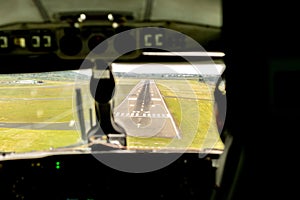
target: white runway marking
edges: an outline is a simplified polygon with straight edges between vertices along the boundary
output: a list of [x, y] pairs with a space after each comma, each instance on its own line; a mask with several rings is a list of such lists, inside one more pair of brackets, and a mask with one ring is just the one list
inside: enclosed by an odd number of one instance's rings
[[161, 99], [159, 98], [151, 98], [152, 101], [161, 101]]
[[154, 113], [145, 113], [141, 114], [138, 112], [134, 112], [134, 111], [130, 113], [122, 113], [118, 112], [114, 113], [114, 116], [117, 117], [133, 117], [142, 118], [146, 117], [155, 118], [161, 118], [166, 119], [171, 117], [170, 114], [166, 114]]

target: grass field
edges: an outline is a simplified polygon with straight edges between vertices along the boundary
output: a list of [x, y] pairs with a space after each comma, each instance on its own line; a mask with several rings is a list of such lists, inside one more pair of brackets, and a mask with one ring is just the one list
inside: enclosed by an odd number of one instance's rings
[[[44, 84], [38, 85], [28, 85], [24, 84], [12, 85], [1, 85], [0, 90], [0, 124], [11, 123], [58, 123], [56, 122], [69, 123], [72, 121], [78, 121], [73, 109], [74, 93], [75, 86], [73, 82], [61, 81], [51, 81], [47, 80]], [[72, 128], [69, 130], [36, 130], [17, 128], [5, 128], [5, 126], [0, 128], [0, 152], [23, 152], [44, 150], [48, 150], [51, 148], [61, 147], [74, 144], [80, 141], [80, 134], [76, 127]], [[82, 86], [86, 87], [87, 85]]]
[[0, 128], [0, 151], [4, 152], [26, 152], [44, 150], [49, 150], [50, 148], [54, 148], [66, 146], [74, 144], [79, 142], [79, 136], [80, 136], [78, 132], [73, 130], [29, 130], [10, 128]]
[[[192, 149], [207, 148], [214, 148], [223, 149], [223, 144], [220, 140], [214, 121], [212, 110], [213, 110], [213, 103], [210, 88], [206, 85], [195, 80], [156, 80], [157, 85], [178, 127], [180, 128], [182, 135], [182, 139], [152, 138], [146, 138], [128, 137], [128, 148], [134, 148], [138, 147], [145, 148], [188, 148]], [[41, 85], [0, 85], [0, 123], [28, 123], [61, 122], [68, 123], [73, 120], [77, 121], [76, 115], [74, 115], [74, 83], [65, 81], [48, 81]], [[80, 133], [76, 130], [32, 130], [17, 128], [10, 128], [0, 127], [0, 151], [17, 152], [23, 152], [45, 150], [52, 148], [67, 146], [77, 143], [80, 139]], [[122, 91], [117, 92], [116, 103], [120, 102], [126, 97], [128, 93], [139, 81], [138, 79], [127, 79], [124, 78], [116, 80], [117, 84], [122, 86]], [[85, 100], [88, 93], [88, 85], [86, 83], [82, 89]], [[85, 116], [88, 116], [88, 109], [90, 105], [85, 105]]]
[[182, 135], [181, 139], [174, 138], [174, 139], [154, 137], [150, 138], [128, 137], [128, 143], [130, 148], [157, 148], [161, 149], [166, 148], [175, 148], [197, 150], [204, 148], [210, 148], [223, 149], [224, 145], [220, 139], [214, 119], [213, 112], [213, 98], [212, 94], [213, 86], [209, 86], [196, 80], [156, 80], [156, 83], [176, 124], [179, 128]]

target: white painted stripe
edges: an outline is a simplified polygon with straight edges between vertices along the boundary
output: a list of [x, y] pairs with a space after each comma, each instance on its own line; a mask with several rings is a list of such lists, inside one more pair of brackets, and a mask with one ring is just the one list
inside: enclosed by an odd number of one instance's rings
[[161, 99], [159, 98], [151, 98], [152, 101], [161, 101]]

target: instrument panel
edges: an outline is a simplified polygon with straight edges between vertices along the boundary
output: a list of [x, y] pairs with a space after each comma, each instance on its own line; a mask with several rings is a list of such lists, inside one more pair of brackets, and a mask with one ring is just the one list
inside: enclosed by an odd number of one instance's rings
[[0, 31], [0, 55], [24, 55], [51, 54], [49, 53], [55, 54], [59, 57], [64, 59], [83, 58], [99, 44], [108, 38], [117, 33], [116, 30], [111, 27], [105, 25], [95, 26], [94, 25], [75, 28], [67, 24], [27, 24], [17, 27], [12, 26], [10, 29]]
[[[101, 56], [108, 57], [115, 54], [121, 54], [120, 58], [125, 60], [138, 58], [145, 49], [153, 51], [159, 51], [167, 46], [170, 51], [193, 51], [198, 48], [194, 44], [189, 42], [190, 37], [201, 43], [201, 39], [205, 38], [205, 33], [199, 36], [195, 35], [187, 36], [184, 31], [178, 30], [178, 35], [175, 31], [173, 35], [168, 31], [164, 32], [162, 28], [169, 28], [176, 31], [176, 27], [167, 26], [165, 22], [147, 23], [136, 23], [130, 22], [125, 25], [121, 23], [113, 22], [94, 21], [82, 23], [70, 21], [70, 22], [29, 23], [24, 23], [12, 24], [0, 27], [0, 56], [12, 55], [15, 56], [23, 55], [27, 56], [34, 55], [42, 55], [53, 54], [62, 59], [70, 60], [71, 59], [85, 59], [87, 55], [91, 52], [100, 58]], [[129, 52], [123, 55], [124, 46], [131, 45], [130, 49], [136, 49], [136, 51]], [[126, 38], [118, 38], [118, 34], [127, 30]], [[100, 44], [101, 48], [94, 49]], [[149, 29], [135, 29], [144, 27]], [[113, 36], [113, 40], [107, 40]]]

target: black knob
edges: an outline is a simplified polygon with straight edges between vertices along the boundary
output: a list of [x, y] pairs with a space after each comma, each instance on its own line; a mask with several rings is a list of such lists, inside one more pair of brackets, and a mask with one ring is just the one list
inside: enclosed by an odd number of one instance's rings
[[89, 39], [88, 44], [88, 46], [91, 51], [96, 54], [98, 54], [102, 53], [106, 50], [108, 46], [107, 41], [105, 41], [106, 37], [106, 36], [102, 34], [98, 34], [93, 36]]
[[76, 55], [81, 51], [82, 47], [82, 43], [81, 38], [75, 35], [64, 35], [60, 40], [60, 45], [61, 53], [62, 51], [65, 55], [72, 56]]

